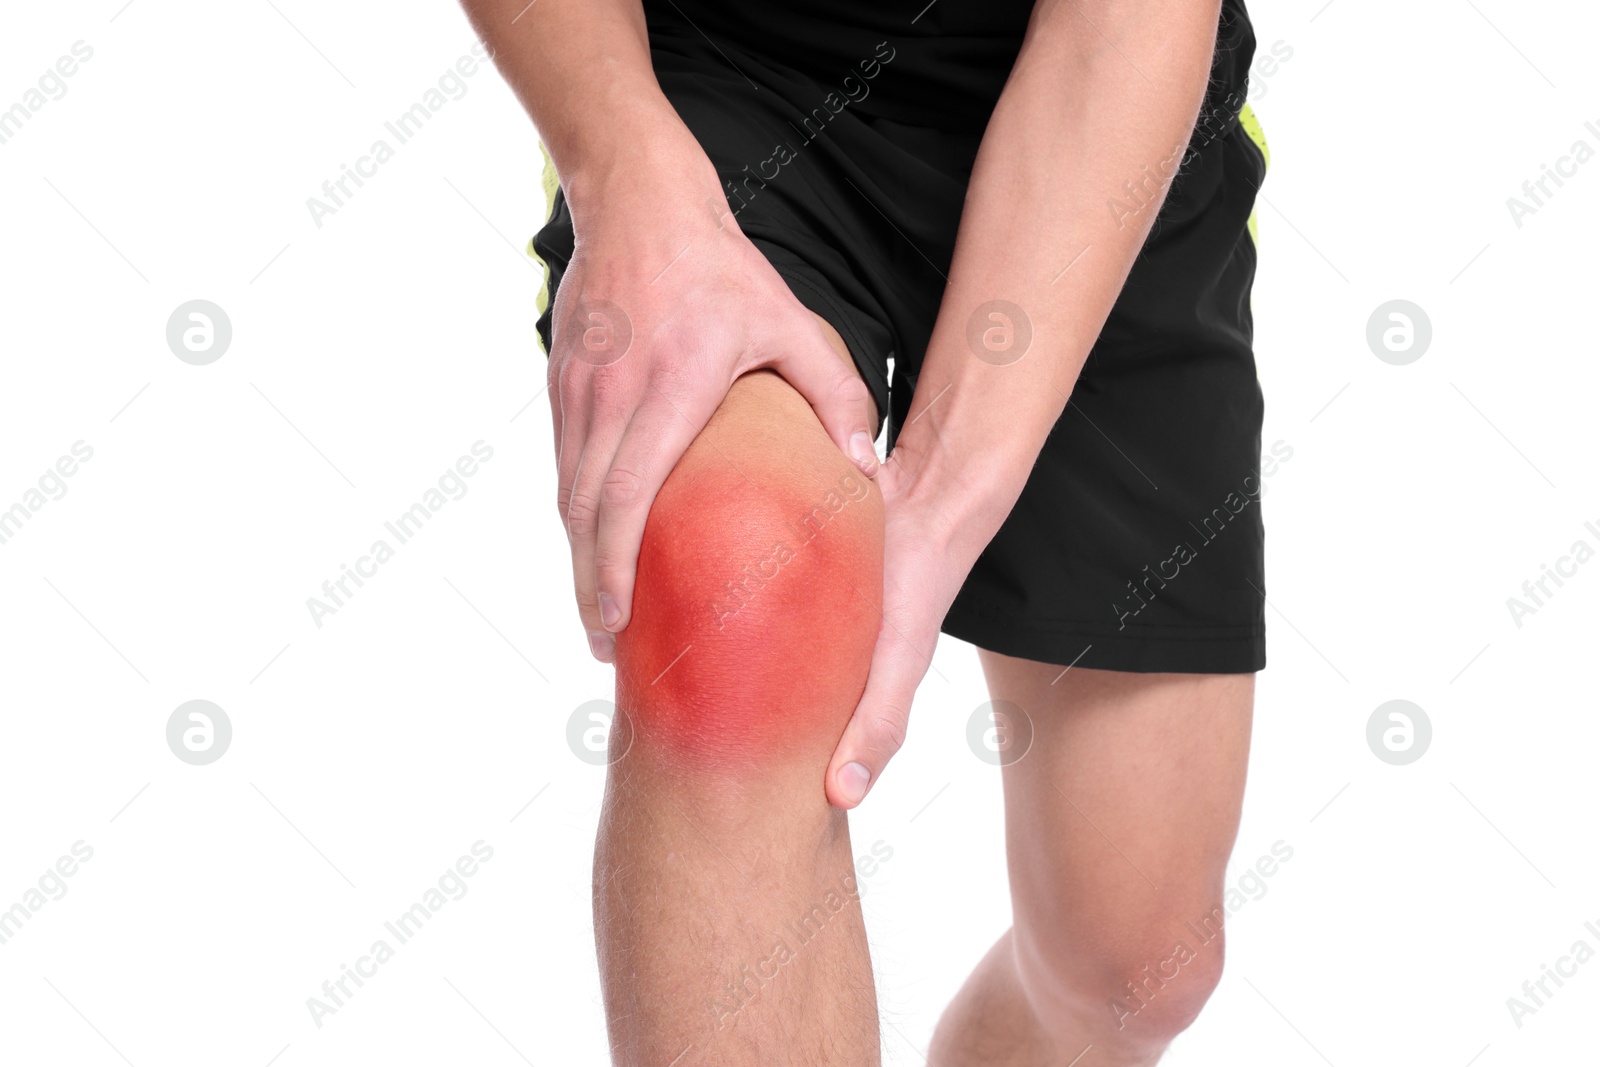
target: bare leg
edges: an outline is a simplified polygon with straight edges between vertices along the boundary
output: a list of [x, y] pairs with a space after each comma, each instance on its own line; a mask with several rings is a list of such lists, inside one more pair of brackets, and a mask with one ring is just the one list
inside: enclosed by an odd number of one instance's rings
[[[760, 789], [702, 787], [682, 782], [659, 764], [642, 759], [613, 777], [595, 860], [595, 908], [609, 1029], [616, 1063], [633, 1067], [687, 1067], [692, 1064], [844, 1065], [866, 1067], [879, 1064], [876, 1002], [844, 813], [797, 802], [802, 782], [777, 782]], [[819, 792], [824, 763], [810, 770], [803, 783]]]
[[929, 1057], [931, 1067], [1066, 1067], [1150, 1067], [1173, 1038], [1193, 1021], [1219, 980], [1223, 964], [1222, 905], [1225, 864], [1235, 841], [1246, 773], [1254, 686], [1254, 675], [1149, 675], [1061, 668], [982, 652], [992, 698], [1020, 705], [1034, 728], [1033, 748], [1004, 771], [1008, 857], [1015, 923], [980, 963], [939, 1022]]
[[618, 641], [618, 708], [632, 730], [613, 728], [613, 746], [631, 745], [611, 768], [594, 862], [596, 931], [610, 1036], [617, 1064], [646, 1067], [735, 1064], [871, 1066], [879, 1062], [875, 997], [845, 816], [827, 804], [822, 788], [825, 766], [864, 686], [879, 617], [882, 581], [882, 504], [876, 488], [832, 445], [805, 401], [772, 373], [760, 372], [741, 378], [674, 472], [652, 509], [641, 556], [633, 622]]

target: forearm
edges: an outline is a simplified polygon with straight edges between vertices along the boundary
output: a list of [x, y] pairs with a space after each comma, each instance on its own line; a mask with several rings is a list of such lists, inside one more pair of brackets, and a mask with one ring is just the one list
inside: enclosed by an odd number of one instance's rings
[[662, 92], [653, 72], [644, 14], [639, 0], [460, 0], [475, 29], [491, 50], [499, 69], [531, 117], [554, 162], [580, 232], [600, 204], [621, 201], [623, 187], [662, 183], [663, 170], [695, 189], [690, 202], [703, 195], [702, 186], [715, 192], [718, 181], [709, 161]]
[[[974, 558], [1011, 509], [1135, 260], [1184, 151], [1204, 94], [1217, 26], [1218, 0], [1045, 0], [1037, 6], [1026, 42], [989, 123], [969, 186], [950, 277], [907, 421], [895, 449], [921, 491], [954, 504], [941, 510], [960, 528], [945, 531], [952, 540], [973, 539], [965, 554]], [[982, 306], [998, 299], [1021, 310], [990, 321]], [[1128, 182], [1145, 202], [1133, 213], [1110, 210], [1108, 202], [1131, 202]], [[997, 349], [982, 344], [985, 329], [993, 329]], [[1032, 331], [1025, 352], [1018, 356], [1023, 335]]]

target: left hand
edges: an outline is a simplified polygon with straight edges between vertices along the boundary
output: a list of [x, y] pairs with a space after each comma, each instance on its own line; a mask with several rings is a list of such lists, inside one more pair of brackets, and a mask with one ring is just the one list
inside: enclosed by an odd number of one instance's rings
[[961, 527], [949, 497], [912, 491], [916, 480], [902, 462], [899, 448], [879, 469], [877, 480], [885, 505], [885, 549], [883, 614], [865, 691], [835, 751], [824, 779], [828, 802], [844, 810], [858, 806], [904, 741], [914, 692], [930, 666], [943, 619], [977, 557], [977, 551], [956, 545], [952, 534]]

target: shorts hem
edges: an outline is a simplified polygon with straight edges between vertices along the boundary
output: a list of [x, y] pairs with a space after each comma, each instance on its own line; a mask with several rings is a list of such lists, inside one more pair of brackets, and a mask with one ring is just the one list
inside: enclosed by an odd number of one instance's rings
[[954, 607], [946, 616], [941, 631], [986, 650], [1018, 658], [1089, 669], [1139, 673], [1243, 674], [1263, 670], [1266, 664], [1264, 626], [1243, 625], [1196, 626], [1180, 628], [1162, 627], [1166, 632], [1157, 634], [1136, 625], [1122, 629], [1068, 624], [1039, 619], [1003, 620], [970, 608]]

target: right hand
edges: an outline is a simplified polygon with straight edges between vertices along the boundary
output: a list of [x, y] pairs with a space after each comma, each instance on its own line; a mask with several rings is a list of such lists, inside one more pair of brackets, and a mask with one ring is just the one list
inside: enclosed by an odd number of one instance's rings
[[674, 166], [643, 162], [573, 192], [576, 251], [561, 280], [554, 310], [548, 377], [558, 462], [558, 508], [569, 536], [578, 608], [594, 655], [605, 663], [614, 658], [614, 637], [629, 623], [637, 558], [650, 506], [667, 477], [741, 374], [770, 367], [806, 398], [834, 442], [870, 478], [876, 474], [873, 401], [864, 383], [830, 346], [818, 322], [738, 227], [709, 161], [697, 145]]

